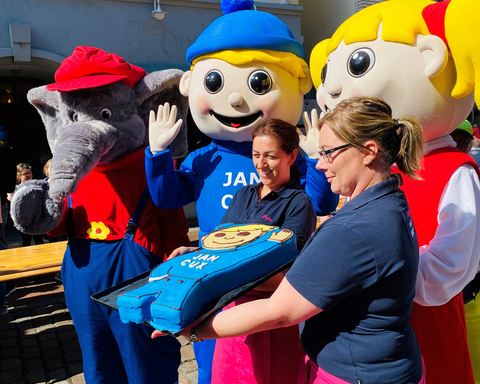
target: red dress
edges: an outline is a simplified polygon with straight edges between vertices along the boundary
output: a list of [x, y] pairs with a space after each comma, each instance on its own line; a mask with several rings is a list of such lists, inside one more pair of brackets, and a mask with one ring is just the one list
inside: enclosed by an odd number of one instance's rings
[[[444, 305], [426, 307], [414, 303], [412, 312], [411, 323], [417, 337], [426, 368], [427, 384], [474, 384], [473, 373], [468, 349], [463, 298], [461, 292]], [[421, 175], [424, 180], [414, 180], [403, 175], [404, 184], [401, 188], [406, 194], [417, 233], [419, 247], [426, 245], [434, 238], [438, 224], [437, 217], [440, 200], [446, 186], [454, 172], [463, 164], [471, 164], [479, 174], [478, 168], [472, 158], [454, 148], [441, 148], [426, 155], [421, 164]], [[400, 172], [395, 168], [392, 172]]]

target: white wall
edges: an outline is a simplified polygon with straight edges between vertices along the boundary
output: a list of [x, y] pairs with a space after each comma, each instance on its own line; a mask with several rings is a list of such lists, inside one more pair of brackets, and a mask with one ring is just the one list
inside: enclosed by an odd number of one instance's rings
[[304, 37], [304, 45], [307, 61], [309, 61], [310, 53], [315, 45], [323, 39], [330, 38], [341, 23], [355, 13], [355, 0], [299, 0], [299, 5], [303, 6], [303, 10], [301, 20], [301, 30]]

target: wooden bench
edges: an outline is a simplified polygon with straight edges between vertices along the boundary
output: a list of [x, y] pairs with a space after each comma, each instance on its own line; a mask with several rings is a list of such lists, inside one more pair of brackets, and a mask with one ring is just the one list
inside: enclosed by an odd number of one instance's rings
[[0, 251], [0, 282], [10, 280], [60, 271], [64, 253], [66, 249], [67, 241], [51, 243], [26, 247], [8, 249]]
[[[20, 278], [33, 276], [60, 271], [64, 253], [66, 249], [67, 241], [59, 242], [33, 246], [9, 249], [0, 251], [0, 282]], [[198, 241], [198, 228], [189, 229], [188, 235], [191, 241]]]

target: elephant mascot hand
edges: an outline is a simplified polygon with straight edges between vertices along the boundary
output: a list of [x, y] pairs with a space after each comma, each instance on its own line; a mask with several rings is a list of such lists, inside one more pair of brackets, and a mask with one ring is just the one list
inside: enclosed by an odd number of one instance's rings
[[[50, 178], [48, 182], [34, 181], [28, 183], [14, 194], [12, 205], [12, 217], [17, 228], [24, 232], [38, 234], [47, 232], [55, 228], [61, 220], [66, 198], [75, 191], [79, 182], [97, 165], [108, 165], [117, 159], [142, 147], [148, 145], [148, 126], [149, 112], [168, 102], [177, 106], [178, 117], [184, 121], [188, 110], [187, 98], [180, 93], [178, 85], [183, 72], [175, 69], [153, 72], [147, 75], [143, 69], [128, 64], [127, 71], [134, 72], [135, 80], [129, 84], [120, 81], [87, 88], [62, 89], [64, 83], [58, 81], [59, 68], [56, 75], [57, 83], [32, 89], [27, 93], [28, 100], [39, 112], [46, 128], [48, 142], [53, 155], [50, 170]], [[173, 156], [179, 157], [187, 153], [186, 125], [181, 123], [180, 131], [171, 145]], [[96, 54], [102, 55], [103, 51], [89, 47], [77, 47], [72, 57], [78, 53], [78, 61], [91, 59], [94, 55], [84, 56], [85, 50], [97, 50]], [[97, 71], [103, 76], [106, 70], [102, 68]], [[72, 76], [77, 85], [80, 79]], [[86, 82], [91, 81], [89, 76], [85, 76]], [[89, 68], [90, 63], [86, 63], [84, 67]], [[79, 64], [75, 64], [73, 71]]]
[[40, 234], [45, 233], [54, 228], [59, 224], [66, 205], [64, 199], [59, 200], [50, 198], [48, 182], [45, 180], [31, 180], [22, 184], [18, 190], [14, 193], [11, 204], [11, 214], [14, 218], [16, 227], [23, 233]]

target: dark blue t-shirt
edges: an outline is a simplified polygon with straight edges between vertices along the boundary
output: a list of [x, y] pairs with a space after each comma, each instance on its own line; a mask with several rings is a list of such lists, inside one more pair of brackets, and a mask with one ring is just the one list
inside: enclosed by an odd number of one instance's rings
[[251, 185], [242, 187], [234, 196], [230, 205], [221, 222], [221, 223], [246, 224], [250, 223], [270, 225], [288, 229], [294, 232], [296, 236], [298, 250], [301, 250], [308, 239], [315, 229], [316, 219], [312, 204], [307, 194], [300, 189], [292, 179], [283, 188], [277, 191], [272, 191], [260, 201], [258, 201], [258, 188], [263, 184]]
[[417, 384], [422, 376], [421, 356], [416, 338], [409, 322], [415, 293], [415, 284], [418, 267], [418, 243], [405, 195], [398, 187], [400, 183], [395, 175], [387, 180], [369, 188], [344, 205], [335, 216], [326, 221], [310, 239], [286, 276], [290, 284], [305, 298], [324, 311], [304, 322], [301, 336], [302, 345], [308, 356], [327, 372], [350, 383]]

